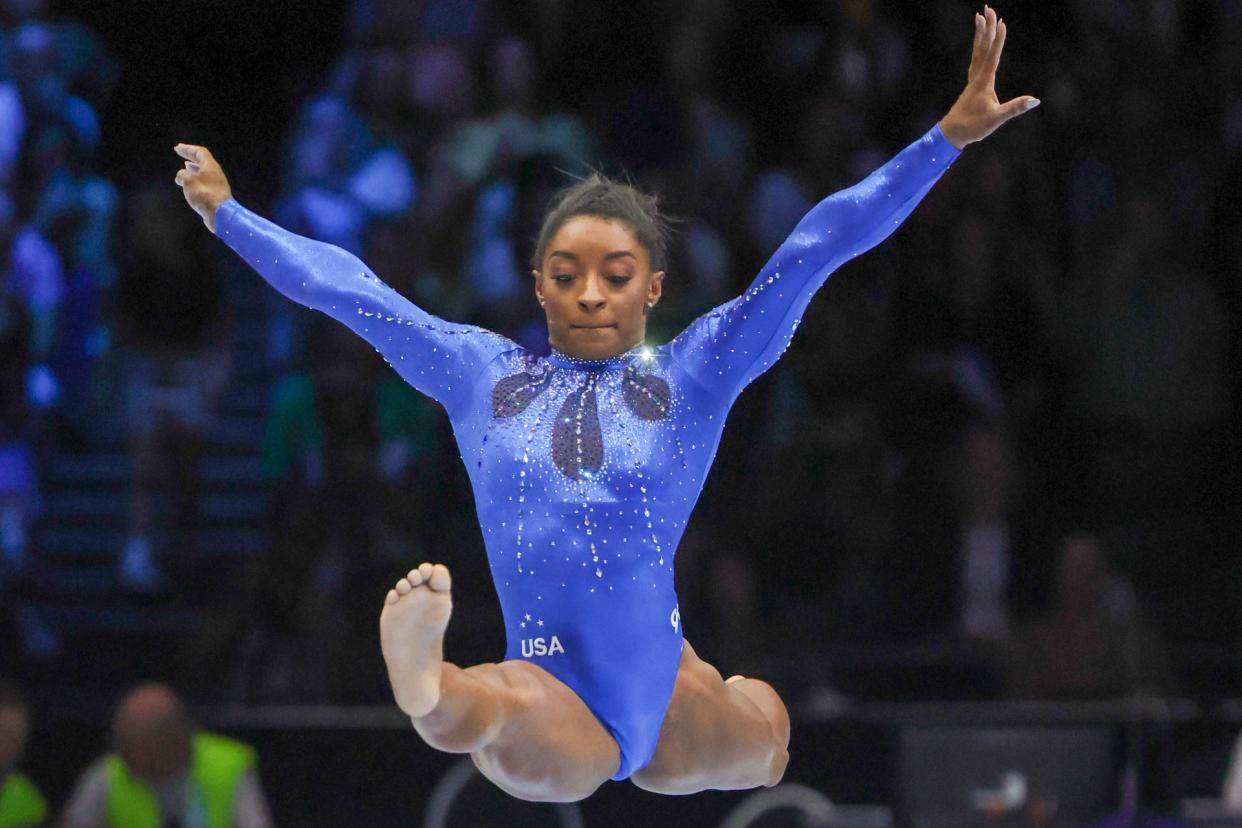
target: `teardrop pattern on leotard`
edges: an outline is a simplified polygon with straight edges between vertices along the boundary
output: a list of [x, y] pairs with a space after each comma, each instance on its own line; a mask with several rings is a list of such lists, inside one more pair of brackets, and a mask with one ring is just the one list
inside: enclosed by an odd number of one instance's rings
[[541, 394], [550, 386], [550, 381], [555, 371], [546, 361], [530, 361], [523, 372], [507, 376], [498, 381], [493, 388], [491, 399], [492, 413], [497, 418], [508, 418], [521, 413]]
[[668, 383], [661, 378], [651, 375], [641, 375], [631, 366], [626, 371], [622, 386], [622, 397], [628, 409], [638, 418], [648, 421], [657, 421], [668, 417], [671, 394]]
[[594, 374], [587, 374], [581, 387], [567, 395], [556, 416], [552, 431], [552, 454], [554, 465], [567, 477], [577, 480], [592, 476], [602, 466], [604, 450], [596, 402], [595, 379]]

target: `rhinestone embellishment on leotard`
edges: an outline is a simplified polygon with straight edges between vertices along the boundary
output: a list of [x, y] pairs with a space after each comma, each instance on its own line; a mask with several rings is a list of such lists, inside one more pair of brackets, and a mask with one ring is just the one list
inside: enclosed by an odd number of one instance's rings
[[576, 480], [589, 476], [601, 467], [603, 460], [604, 451], [597, 407], [595, 389], [596, 373], [588, 373], [580, 388], [568, 394], [557, 415], [552, 430], [552, 455], [555, 466], [567, 477]]
[[668, 383], [659, 377], [648, 375], [640, 375], [632, 365], [627, 369], [623, 380], [622, 395], [627, 407], [633, 414], [641, 419], [649, 421], [661, 420], [667, 417], [669, 411], [670, 391]]
[[[551, 435], [551, 452], [554, 466], [569, 479], [578, 480], [592, 477], [603, 465], [605, 451], [597, 406], [597, 385], [601, 374], [625, 366], [620, 381], [620, 396], [629, 412], [640, 420], [651, 422], [667, 419], [671, 406], [671, 391], [666, 379], [642, 372], [633, 363], [634, 357], [649, 354], [649, 349], [635, 349], [630, 352], [604, 360], [577, 360], [554, 351], [553, 359], [578, 371], [585, 375], [581, 386], [567, 394], [554, 420]], [[557, 371], [552, 360], [525, 357], [520, 372], [503, 377], [494, 386], [491, 395], [491, 407], [494, 418], [505, 419], [520, 415], [537, 398], [551, 387]]]
[[529, 404], [549, 387], [550, 381], [555, 371], [548, 362], [531, 358], [527, 360], [523, 372], [505, 377], [498, 381], [492, 391], [491, 402], [493, 414], [498, 418], [507, 418], [519, 414], [526, 409]]

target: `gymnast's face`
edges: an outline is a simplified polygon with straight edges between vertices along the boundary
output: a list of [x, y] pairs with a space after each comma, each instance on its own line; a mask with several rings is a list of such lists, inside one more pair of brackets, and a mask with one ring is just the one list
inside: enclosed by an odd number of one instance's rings
[[584, 215], [568, 219], [551, 238], [542, 256], [540, 269], [534, 271], [535, 293], [546, 313], [551, 346], [566, 355], [582, 359], [602, 359], [620, 354], [642, 343], [645, 337], [646, 312], [660, 300], [664, 272], [651, 270], [650, 254], [625, 223], [616, 220]]

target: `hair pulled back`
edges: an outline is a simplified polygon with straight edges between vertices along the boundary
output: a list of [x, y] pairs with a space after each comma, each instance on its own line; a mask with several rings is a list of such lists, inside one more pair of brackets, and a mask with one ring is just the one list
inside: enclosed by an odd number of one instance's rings
[[657, 196], [643, 192], [630, 184], [614, 180], [593, 171], [588, 177], [559, 191], [553, 198], [540, 230], [532, 262], [533, 268], [539, 268], [549, 242], [568, 220], [581, 216], [587, 216], [618, 221], [625, 224], [648, 253], [653, 271], [663, 271], [666, 267], [667, 249], [671, 220], [659, 211]]

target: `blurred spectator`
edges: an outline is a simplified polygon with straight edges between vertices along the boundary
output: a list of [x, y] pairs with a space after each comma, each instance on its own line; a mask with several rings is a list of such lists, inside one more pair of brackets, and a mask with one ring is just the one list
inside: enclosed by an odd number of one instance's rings
[[34, 460], [28, 443], [27, 412], [28, 333], [24, 308], [10, 297], [0, 294], [0, 570], [20, 570], [25, 564], [29, 521], [36, 512], [39, 502]]
[[5, 81], [0, 74], [0, 190], [6, 203], [5, 212], [12, 212], [13, 208], [8, 191], [14, 184], [17, 163], [25, 129], [25, 121], [19, 93], [15, 85]]
[[[303, 108], [291, 138], [283, 191], [275, 207], [275, 219], [289, 230], [363, 255], [369, 229], [375, 221], [398, 220], [406, 215], [414, 204], [416, 185], [414, 170], [399, 146], [379, 142], [353, 107], [342, 97], [328, 94], [314, 99]], [[270, 330], [269, 359], [276, 366], [288, 366], [295, 351], [304, 345], [297, 320], [305, 318], [294, 313], [291, 304], [271, 297], [274, 319]]]
[[197, 729], [179, 698], [166, 686], [148, 683], [129, 692], [119, 703], [112, 726], [113, 752], [100, 758], [82, 773], [62, 815], [61, 828], [135, 828], [139, 826], [176, 825], [188, 828], [229, 825], [239, 828], [269, 828], [273, 822], [257, 773], [255, 753], [251, 748], [233, 740]]
[[[683, 49], [677, 40], [670, 43], [669, 70], [674, 79], [685, 84], [683, 108], [685, 114], [689, 155], [685, 164], [667, 172], [668, 178], [658, 184], [662, 197], [686, 214], [685, 223], [675, 240], [675, 272], [686, 287], [671, 293], [660, 318], [651, 320], [659, 328], [651, 332], [657, 337], [669, 339], [693, 318], [731, 298], [744, 274], [740, 272], [744, 257], [751, 253], [745, 239], [751, 217], [748, 191], [752, 184], [755, 160], [753, 128], [742, 116], [710, 93], [703, 75], [710, 71], [710, 61], [717, 56], [702, 47]], [[778, 207], [776, 223], [789, 218], [783, 205], [775, 205], [769, 200], [765, 207]], [[691, 24], [687, 28], [706, 38], [706, 33]], [[754, 213], [757, 221], [765, 219], [761, 208]], [[698, 38], [689, 38], [698, 46]]]
[[[320, 512], [326, 528], [320, 541], [330, 547], [343, 544], [345, 557], [359, 562], [374, 554], [388, 560], [405, 560], [417, 545], [418, 527], [431, 519], [410, 519], [411, 510], [421, 515], [432, 495], [421, 483], [419, 470], [437, 451], [439, 408], [412, 389], [378, 359], [371, 347], [345, 327], [318, 316], [314, 325], [309, 372], [289, 375], [278, 383], [264, 434], [262, 463], [265, 476], [274, 483], [302, 492], [304, 496], [334, 505]], [[321, 579], [320, 588], [332, 591], [339, 587], [333, 578]], [[402, 531], [385, 529], [392, 520], [401, 520]], [[383, 494], [391, 488], [393, 497]]]
[[103, 294], [114, 284], [116, 273], [111, 247], [113, 224], [118, 198], [115, 187], [105, 179], [88, 171], [85, 148], [69, 129], [50, 125], [38, 128], [27, 164], [39, 192], [28, 225], [39, 232], [55, 248], [46, 254], [59, 263], [64, 291], [57, 309], [55, 343], [48, 356], [50, 368], [59, 383], [64, 407], [69, 415], [77, 415], [79, 428], [88, 427], [85, 414], [93, 398], [94, 367], [108, 346], [108, 333], [102, 317]]
[[328, 94], [311, 101], [302, 112], [290, 143], [290, 163], [285, 172], [285, 197], [277, 207], [276, 215], [289, 229], [344, 248], [355, 253], [361, 253], [365, 223], [370, 216], [397, 216], [409, 208], [414, 198], [413, 170], [397, 148], [379, 146], [364, 122], [346, 101]]
[[[0, 272], [0, 594], [6, 607], [10, 609], [25, 656], [46, 657], [54, 654], [59, 646], [58, 638], [40, 611], [31, 604], [20, 599], [20, 592], [12, 586], [29, 573], [31, 526], [41, 507], [34, 436], [38, 430], [32, 421], [32, 402], [49, 401], [46, 385], [40, 389], [40, 381], [48, 379], [31, 360], [31, 352], [36, 346], [35, 336], [31, 332], [32, 304], [20, 295], [13, 293], [15, 267]], [[10, 237], [9, 229], [0, 213], [0, 265], [6, 260]]]
[[54, 42], [55, 74], [63, 79], [64, 86], [80, 97], [98, 113], [105, 107], [121, 75], [121, 66], [100, 34], [84, 24], [58, 15], [56, 20], [49, 19], [49, 8], [45, 0], [5, 0], [0, 11], [0, 21], [7, 15], [21, 31], [21, 24], [37, 23], [49, 29]]
[[[487, 110], [483, 115], [459, 120], [427, 154], [428, 180], [417, 210], [423, 243], [421, 283], [430, 278], [448, 279], [454, 292], [467, 294], [463, 308], [510, 299], [526, 290], [526, 250], [514, 255], [514, 238], [527, 245], [529, 238], [507, 236], [507, 231], [526, 217], [514, 215], [524, 204], [516, 190], [520, 177], [536, 168], [527, 163], [537, 158], [542, 164], [574, 175], [584, 173], [592, 158], [594, 139], [581, 117], [564, 110], [541, 112], [536, 105], [538, 72], [531, 46], [524, 39], [505, 35], [490, 45], [487, 62]], [[462, 234], [462, 224], [472, 226], [470, 234]]]
[[47, 817], [48, 807], [41, 793], [29, 778], [16, 769], [21, 759], [29, 730], [29, 708], [15, 686], [0, 678], [0, 825], [4, 828], [34, 828], [43, 824]]
[[530, 46], [523, 38], [508, 36], [497, 39], [491, 46], [486, 63], [489, 107], [486, 115], [461, 122], [434, 151], [430, 160], [435, 173], [449, 174], [457, 186], [473, 188], [502, 166], [512, 166], [533, 155], [546, 155], [573, 172], [584, 170], [590, 160], [594, 142], [586, 126], [578, 116], [566, 111], [540, 113], [536, 107], [538, 68]]
[[253, 568], [237, 630], [238, 663], [225, 691], [231, 700], [257, 702], [324, 701], [351, 688], [361, 671], [353, 666], [374, 622], [348, 598], [368, 582], [369, 573], [406, 563], [437, 534], [439, 504], [435, 482], [449, 457], [442, 444], [441, 413], [436, 405], [413, 390], [380, 361], [368, 345], [346, 328], [318, 315], [313, 321], [309, 372], [288, 375], [278, 382], [264, 431], [262, 463], [265, 476], [276, 487], [269, 531], [269, 548]]
[[1111, 569], [1103, 544], [1097, 536], [1082, 531], [1066, 535], [1061, 541], [1052, 606], [1047, 614], [1029, 623], [1017, 636], [1010, 652], [1010, 694], [1024, 698], [1116, 698], [1139, 693], [1168, 694], [1173, 688], [1163, 647], [1156, 635], [1141, 618], [1133, 587]]
[[1225, 809], [1229, 812], [1235, 814], [1242, 814], [1242, 734], [1240, 734], [1234, 743], [1222, 788], [1221, 796]]
[[0, 201], [6, 201], [14, 229], [9, 290], [25, 299], [32, 319], [31, 397], [38, 407], [48, 407], [64, 395], [65, 409], [70, 415], [81, 414], [89, 393], [93, 365], [107, 344], [99, 294], [115, 278], [110, 253], [111, 222], [117, 199], [114, 187], [89, 170], [100, 139], [99, 120], [91, 104], [72, 93], [76, 86], [99, 82], [96, 99], [102, 103], [111, 82], [104, 67], [111, 60], [98, 37], [82, 26], [69, 23], [53, 25], [40, 20], [42, 3], [9, 3], [7, 11], [22, 24], [1, 41], [13, 82], [0, 85]]
[[968, 639], [1005, 640], [1009, 634], [1008, 590], [1011, 564], [1008, 513], [1012, 488], [1012, 464], [1004, 436], [993, 429], [977, 429], [967, 435], [963, 442], [962, 483], [964, 506], [963, 540], [960, 553], [962, 581], [959, 603], [961, 634]]
[[[67, 78], [61, 70], [56, 30], [43, 22], [31, 22], [22, 25], [13, 34], [10, 59], [13, 77], [20, 95], [26, 127], [25, 135], [28, 142], [34, 135], [36, 125], [59, 124], [67, 128], [88, 152], [92, 152], [99, 146], [100, 134], [99, 119], [91, 105], [70, 91]], [[38, 188], [27, 180], [18, 179], [26, 205], [32, 202]]]
[[1111, 512], [1108, 519], [1131, 520], [1154, 511], [1174, 513], [1196, 507], [1195, 495], [1204, 490], [1203, 477], [1215, 448], [1214, 439], [1229, 412], [1228, 321], [1215, 290], [1190, 262], [1181, 240], [1173, 238], [1171, 221], [1155, 194], [1141, 193], [1123, 202], [1117, 239], [1100, 262], [1099, 274], [1083, 274], [1069, 307], [1071, 360], [1074, 367], [1067, 404], [1078, 422], [1076, 462], [1084, 475], [1079, 496], [1102, 499]]
[[546, 323], [532, 296], [529, 241], [535, 237], [552, 196], [568, 179], [555, 158], [545, 155], [531, 155], [511, 168], [500, 169], [480, 187], [475, 197], [468, 238], [469, 254], [464, 266], [469, 313], [483, 324], [540, 353], [548, 351]]
[[8, 266], [4, 275], [4, 293], [22, 304], [29, 321], [27, 328], [29, 366], [27, 396], [36, 407], [45, 408], [58, 397], [58, 387], [47, 365], [56, 340], [57, 318], [64, 290], [63, 268], [58, 251], [37, 228], [31, 225], [15, 228], [9, 248]]
[[[340, 700], [339, 687], [355, 677], [334, 670], [334, 659], [358, 644], [342, 622], [340, 594], [323, 595], [315, 587], [315, 574], [323, 555], [321, 502], [278, 494], [267, 534], [267, 547], [247, 572], [239, 602], [188, 644], [188, 660], [197, 686], [214, 693], [226, 704], [322, 704]], [[222, 663], [231, 665], [225, 672], [218, 668]]]
[[214, 403], [227, 381], [229, 366], [224, 340], [225, 318], [220, 281], [208, 251], [212, 240], [193, 214], [184, 209], [179, 191], [162, 184], [139, 187], [129, 196], [129, 248], [118, 291], [121, 331], [128, 350], [128, 423], [133, 472], [129, 535], [118, 562], [122, 583], [138, 589], [156, 589], [163, 579], [154, 558], [155, 496], [162, 463], [170, 455], [174, 460], [178, 505], [175, 527], [175, 547], [191, 554], [198, 548], [195, 531], [199, 505], [200, 461], [204, 443], [214, 424]]

